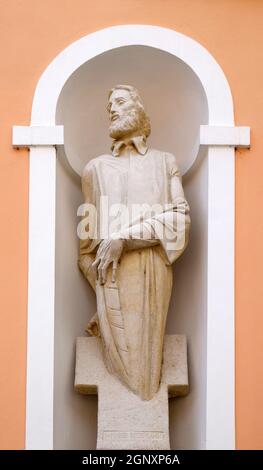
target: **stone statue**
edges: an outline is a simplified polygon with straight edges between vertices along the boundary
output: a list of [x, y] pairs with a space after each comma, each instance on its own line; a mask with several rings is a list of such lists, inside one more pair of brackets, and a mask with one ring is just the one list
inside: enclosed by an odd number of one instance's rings
[[149, 148], [147, 144], [147, 137], [151, 134], [150, 121], [145, 111], [141, 97], [133, 86], [119, 85], [110, 90], [107, 109], [109, 113], [110, 123], [109, 133], [113, 140], [111, 152], [90, 160], [83, 171], [82, 186], [87, 211], [81, 223], [79, 267], [95, 291], [97, 299], [97, 312], [90, 322], [87, 328], [90, 334], [101, 337], [104, 361], [109, 372], [119, 379], [123, 384], [144, 400], [151, 400], [159, 389], [161, 373], [165, 327], [172, 287], [172, 264], [184, 251], [188, 242], [190, 222], [188, 203], [185, 198], [178, 167], [175, 157], [170, 153]]

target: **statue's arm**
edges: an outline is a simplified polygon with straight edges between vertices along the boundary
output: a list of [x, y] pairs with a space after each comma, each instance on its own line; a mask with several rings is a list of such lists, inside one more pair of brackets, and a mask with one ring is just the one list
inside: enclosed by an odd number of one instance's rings
[[109, 239], [102, 240], [98, 249], [95, 262], [92, 265], [97, 271], [100, 284], [105, 284], [108, 266], [113, 263], [112, 280], [114, 283], [118, 263], [123, 251], [145, 248], [159, 244], [161, 244], [168, 263], [171, 264], [182, 254], [188, 242], [188, 236], [190, 224], [189, 207], [184, 195], [180, 174], [173, 155], [167, 154], [166, 168], [167, 172], [166, 177], [166, 181], [170, 192], [166, 207], [161, 208], [161, 212], [148, 219], [112, 234]]
[[159, 225], [163, 225], [165, 229], [163, 238], [161, 239], [161, 243], [170, 264], [171, 264], [181, 256], [188, 244], [190, 227], [190, 210], [189, 205], [185, 197], [184, 190], [182, 184], [182, 180], [175, 156], [169, 153], [166, 153], [166, 161], [167, 175], [169, 183], [169, 196], [170, 202], [168, 210], [157, 216], [155, 218]]
[[126, 251], [147, 248], [158, 245], [161, 241], [156, 236], [150, 225], [146, 221], [132, 226], [126, 229], [122, 230], [118, 233], [112, 233], [111, 238], [123, 241], [123, 249]]
[[161, 244], [166, 254], [167, 259], [169, 263], [174, 262], [182, 253], [188, 244], [190, 223], [189, 206], [185, 198], [181, 177], [175, 157], [170, 153], [165, 154], [166, 160], [166, 176], [169, 189], [169, 199], [163, 211], [139, 223], [112, 235], [123, 240], [123, 245], [125, 251], [143, 248]]
[[156, 239], [134, 239], [130, 238], [132, 239], [123, 239], [124, 245], [124, 250], [127, 251], [145, 248], [158, 245], [160, 243], [159, 239], [155, 238]]
[[[96, 272], [92, 267], [92, 263], [94, 262], [98, 245], [98, 242], [95, 235], [96, 233], [96, 207], [94, 181], [94, 167], [90, 161], [84, 169], [81, 182], [82, 184], [82, 190], [84, 198], [84, 202], [82, 219], [78, 228], [78, 233], [80, 241], [79, 244], [79, 249], [78, 266], [95, 291], [96, 285]], [[85, 230], [88, 226], [88, 231]]]

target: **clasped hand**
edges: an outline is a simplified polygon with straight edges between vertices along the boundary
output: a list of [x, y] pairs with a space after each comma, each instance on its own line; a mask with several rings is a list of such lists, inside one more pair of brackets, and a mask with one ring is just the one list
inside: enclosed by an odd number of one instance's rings
[[112, 282], [115, 282], [116, 278], [116, 274], [118, 263], [123, 251], [124, 247], [125, 241], [120, 239], [104, 239], [100, 244], [97, 252], [95, 261], [93, 262], [92, 267], [96, 269], [97, 274], [97, 278], [102, 286], [106, 282], [107, 274], [107, 270], [112, 263]]

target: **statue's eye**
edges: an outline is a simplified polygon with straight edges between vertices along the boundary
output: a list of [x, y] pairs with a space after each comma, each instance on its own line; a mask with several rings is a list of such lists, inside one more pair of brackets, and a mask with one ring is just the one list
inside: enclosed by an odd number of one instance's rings
[[124, 102], [124, 100], [118, 100], [118, 104], [123, 104]]

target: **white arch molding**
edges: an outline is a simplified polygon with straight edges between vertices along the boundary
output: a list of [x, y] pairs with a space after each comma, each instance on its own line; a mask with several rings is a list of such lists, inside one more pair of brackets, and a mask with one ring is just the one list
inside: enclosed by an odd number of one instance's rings
[[170, 53], [185, 62], [199, 78], [205, 92], [208, 104], [209, 126], [201, 126], [200, 143], [208, 146], [208, 248], [207, 345], [206, 424], [205, 448], [210, 449], [235, 449], [234, 366], [234, 155], [236, 146], [249, 146], [249, 128], [234, 128], [233, 104], [229, 85], [219, 65], [207, 50], [193, 39], [170, 29], [146, 25], [123, 25], [104, 29], [81, 38], [62, 51], [50, 64], [40, 78], [34, 96], [30, 127], [13, 127], [13, 146], [30, 146], [29, 244], [28, 328], [26, 424], [26, 449], [53, 449], [53, 390], [54, 356], [55, 234], [56, 160], [56, 145], [63, 145], [63, 127], [55, 125], [56, 107], [61, 90], [70, 75], [84, 63], [100, 54], [119, 47], [137, 45], [148, 46]]

